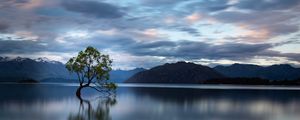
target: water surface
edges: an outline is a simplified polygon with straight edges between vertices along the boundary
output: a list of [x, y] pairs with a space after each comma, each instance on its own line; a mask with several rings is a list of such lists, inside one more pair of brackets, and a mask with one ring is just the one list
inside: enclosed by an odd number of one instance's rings
[[173, 85], [169, 86], [163, 85], [149, 85], [121, 84], [116, 94], [116, 97], [101, 97], [101, 93], [88, 89], [83, 92], [85, 100], [81, 101], [76, 98], [75, 93], [77, 86], [73, 84], [0, 84], [0, 120], [74, 120], [78, 119], [121, 120], [197, 120], [201, 119], [222, 120], [300, 120], [300, 92], [298, 88], [274, 87], [257, 86], [253, 87], [249, 86], [211, 86], [179, 85]]

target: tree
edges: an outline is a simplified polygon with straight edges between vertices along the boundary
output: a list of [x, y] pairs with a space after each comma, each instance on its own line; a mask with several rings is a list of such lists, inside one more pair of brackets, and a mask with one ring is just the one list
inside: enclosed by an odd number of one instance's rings
[[81, 90], [84, 88], [89, 87], [94, 89], [100, 92], [104, 92], [109, 94], [116, 89], [117, 85], [109, 81], [109, 72], [113, 69], [111, 68], [112, 64], [112, 60], [109, 57], [109, 55], [101, 54], [96, 48], [89, 46], [83, 51], [80, 51], [77, 56], [70, 59], [69, 60], [66, 64], [66, 68], [72, 73], [76, 73], [80, 85], [76, 92], [77, 97], [81, 99]]

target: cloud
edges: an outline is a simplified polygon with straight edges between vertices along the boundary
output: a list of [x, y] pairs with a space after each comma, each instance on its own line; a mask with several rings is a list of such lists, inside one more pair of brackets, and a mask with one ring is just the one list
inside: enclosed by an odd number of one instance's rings
[[[270, 39], [271, 38], [282, 35], [287, 35], [299, 31], [299, 27], [297, 22], [291, 22], [298, 17], [297, 14], [288, 14], [284, 12], [280, 11], [258, 12], [254, 12], [246, 13], [234, 11], [230, 11], [228, 12], [221, 12], [212, 16], [214, 17], [220, 22], [233, 24], [234, 25], [240, 28], [240, 29], [248, 31], [248, 33], [253, 33], [246, 36], [241, 37], [252, 38], [253, 41], [253, 39], [258, 38], [261, 40], [265, 41]], [[256, 33], [258, 34], [253, 34]], [[266, 34], [261, 34], [264, 33]]]
[[28, 11], [44, 6], [42, 7], [46, 6], [54, 1], [54, 0], [53, 1], [39, 0], [1, 0], [0, 3], [0, 8], [16, 8], [22, 10]]
[[75, 0], [77, 1], [64, 1], [62, 2], [62, 6], [67, 10], [74, 12], [76, 12], [84, 14], [84, 15], [93, 16], [97, 18], [111, 19], [114, 18], [121, 18], [124, 14], [121, 9], [117, 6], [110, 4], [101, 2], [93, 1], [79, 1]]
[[35, 43], [37, 42], [25, 40], [26, 41], [20, 41], [4, 40], [0, 40], [0, 54], [6, 54], [23, 53], [31, 53], [40, 51], [45, 50], [45, 46], [37, 44]]
[[166, 6], [174, 5], [178, 4], [185, 1], [186, 0], [175, 0], [177, 1], [171, 0], [141, 0], [144, 5], [152, 6], [159, 7], [164, 6], [168, 5]]
[[287, 0], [289, 1], [281, 0], [243, 0], [239, 2], [234, 6], [242, 9], [246, 9], [259, 11], [266, 10], [278, 10], [289, 9], [298, 5], [299, 5], [300, 1], [298, 0]]
[[192, 14], [185, 17], [185, 18], [188, 22], [193, 23], [194, 23], [200, 20], [202, 17], [199, 13], [194, 13]]
[[0, 34], [2, 31], [2, 33], [6, 31], [9, 27], [9, 25], [5, 23], [0, 22]]
[[[91, 45], [103, 51], [108, 51], [112, 54], [118, 54], [116, 58], [119, 62], [121, 59], [128, 59], [122, 62], [122, 66], [132, 65], [136, 62], [142, 63], [150, 65], [154, 65], [153, 61], [161, 61], [158, 63], [180, 60], [190, 60], [227, 61], [246, 62], [253, 59], [260, 58], [266, 58], [270, 59], [279, 57], [292, 61], [299, 61], [299, 51], [286, 50], [284, 47], [297, 46], [296, 41], [300, 38], [295, 35], [299, 30], [300, 9], [299, 2], [294, 0], [287, 1], [279, 0], [201, 0], [156, 0], [124, 1], [120, 2], [95, 0], [56, 0], [52, 1], [40, 0], [4, 0], [0, 2], [0, 33], [0, 55], [26, 55], [30, 56], [47, 55], [59, 56], [64, 60], [85, 47]], [[294, 53], [287, 53], [290, 51]]]
[[196, 29], [188, 27], [182, 27], [178, 29], [185, 32], [186, 32], [195, 36], [201, 36], [201, 33]]
[[197, 1], [191, 2], [187, 4], [186, 9], [189, 9], [191, 11], [196, 11], [209, 12], [207, 13], [212, 12], [216, 12], [225, 10], [233, 5], [229, 4], [228, 0], [204, 0], [202, 1]]
[[258, 56], [267, 57], [285, 57], [291, 60], [300, 61], [300, 54], [296, 53], [282, 53], [277, 51], [269, 50], [272, 48], [279, 45], [277, 44], [269, 44], [265, 43], [261, 44], [257, 44], [235, 43], [227, 43], [220, 45], [216, 45], [203, 42], [189, 41], [183, 40], [178, 42], [166, 41], [155, 41], [144, 43], [136, 44], [132, 44], [125, 50], [134, 55], [143, 56], [148, 55], [153, 56], [168, 57], [172, 58], [193, 59], [208, 59], [217, 60], [221, 59], [234, 60], [242, 60], [252, 59]]
[[[202, 59], [215, 60], [222, 60], [245, 61], [253, 59], [257, 57], [282, 57], [292, 61], [296, 61], [300, 62], [300, 53], [282, 53], [278, 51], [271, 50], [272, 48], [291, 43], [289, 42], [272, 44], [266, 43], [257, 44], [235, 43], [214, 44], [203, 42], [185, 40], [175, 41], [166, 40], [146, 41], [138, 41], [128, 37], [120, 35], [116, 35], [112, 36], [111, 35], [99, 34], [85, 40], [79, 40], [75, 38], [65, 38], [67, 42], [63, 44], [58, 43], [54, 42], [49, 42], [43, 45], [41, 41], [34, 41], [24, 40], [20, 41], [4, 40], [0, 40], [0, 55], [7, 54], [18, 54], [31, 55], [43, 53], [73, 53], [83, 49], [87, 46], [90, 45], [100, 49], [101, 51], [106, 50], [115, 52], [114, 54], [118, 53], [122, 56], [123, 53], [127, 55], [127, 57], [134, 58], [139, 58], [139, 64], [143, 63], [146, 64], [151, 63], [151, 65], [157, 64], [172, 60], [198, 60]], [[148, 59], [160, 59], [161, 61], [154, 63], [150, 61], [147, 62], [146, 59], [142, 59], [142, 57], [146, 57]], [[119, 61], [124, 58], [120, 57], [117, 57], [116, 60]], [[129, 60], [127, 64], [134, 65], [134, 63], [130, 63]], [[123, 67], [126, 63], [122, 63]], [[146, 65], [148, 67], [152, 66]]]
[[[147, 43], [136, 45], [137, 46], [133, 49], [141, 48], [140, 50], [132, 51], [132, 52], [137, 54], [140, 55], [148, 55], [150, 54], [154, 56], [178, 57], [182, 57], [194, 59], [206, 58], [211, 59], [222, 59], [220, 58], [235, 59], [244, 58], [244, 56], [251, 54], [255, 54], [271, 47], [269, 44], [262, 44], [254, 45], [246, 44], [228, 43], [230, 44], [217, 45], [209, 44], [204, 42], [186, 41], [180, 41], [178, 42], [172, 42], [164, 45], [156, 44], [156, 42]], [[146, 44], [152, 44], [152, 46], [150, 47], [144, 47], [148, 45]], [[160, 43], [167, 43], [167, 41], [163, 42], [164, 41], [160, 41]], [[254, 55], [252, 55], [248, 57], [252, 57]], [[153, 45], [157, 45], [158, 46], [153, 46]]]
[[[299, 18], [300, 13], [298, 12], [300, 7], [300, 1], [298, 0], [285, 1], [281, 0], [219, 0], [206, 0], [202, 1], [197, 1], [191, 2], [187, 4], [183, 7], [185, 12], [191, 16], [196, 14], [190, 14], [193, 13], [201, 13], [201, 19], [205, 19], [210, 18], [214, 20], [220, 24], [224, 25], [229, 23], [230, 24], [237, 27], [238, 30], [240, 26], [243, 25], [243, 30], [254, 33], [258, 34], [239, 35], [239, 31], [235, 32], [237, 38], [241, 41], [248, 42], [265, 42], [275, 37], [287, 35], [298, 32], [299, 30], [299, 22], [296, 22]], [[189, 17], [192, 18], [200, 18], [198, 17]], [[228, 36], [234, 36], [233, 34]]]
[[33, 9], [39, 7], [43, 5], [43, 0], [27, 0], [26, 4], [24, 4], [20, 7], [23, 9]]

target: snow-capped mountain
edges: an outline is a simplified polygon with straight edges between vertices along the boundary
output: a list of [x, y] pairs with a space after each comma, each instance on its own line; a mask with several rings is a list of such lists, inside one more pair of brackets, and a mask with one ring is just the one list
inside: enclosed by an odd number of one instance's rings
[[52, 77], [59, 78], [73, 78], [66, 69], [64, 64], [60, 62], [56, 61], [54, 61], [44, 58], [33, 59], [27, 58], [18, 57], [14, 58], [5, 57], [1, 57], [0, 60], [0, 80], [2, 81], [6, 81], [27, 79], [31, 79], [40, 80]]
[[13, 58], [15, 57], [1, 57], [0, 55], [0, 62], [6, 62], [13, 61], [20, 62], [28, 60], [27, 61], [33, 60], [37, 62], [52, 63], [58, 64], [61, 63], [61, 62], [49, 59], [45, 57], [42, 57], [34, 59], [26, 58], [18, 57], [20, 56]]
[[41, 58], [33, 59], [38, 62], [50, 63], [59, 64], [60, 62], [53, 60], [51, 60], [45, 57], [39, 57]]
[[13, 59], [9, 57], [1, 57], [0, 55], [0, 62], [9, 61]]
[[[27, 79], [31, 79], [38, 80], [44, 82], [77, 82], [77, 78], [75, 74], [70, 74], [70, 72], [65, 68], [65, 64], [62, 63], [58, 61], [51, 60], [45, 57], [41, 58], [34, 59], [18, 57], [14, 58], [6, 57], [0, 57], [0, 81], [5, 81], [12, 82]], [[111, 71], [111, 79], [116, 82], [123, 82], [134, 74], [143, 70], [145, 69], [139, 68], [141, 69], [127, 70], [115, 70]]]

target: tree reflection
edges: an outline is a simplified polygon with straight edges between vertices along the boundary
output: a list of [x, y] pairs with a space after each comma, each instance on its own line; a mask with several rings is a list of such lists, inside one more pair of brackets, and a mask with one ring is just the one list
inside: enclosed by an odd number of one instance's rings
[[114, 96], [110, 96], [108, 97], [100, 97], [95, 100], [97, 101], [93, 101], [82, 99], [78, 99], [80, 100], [80, 104], [79, 109], [77, 114], [70, 114], [68, 118], [68, 120], [110, 120], [112, 119], [110, 115], [110, 107], [114, 106], [117, 102]]

